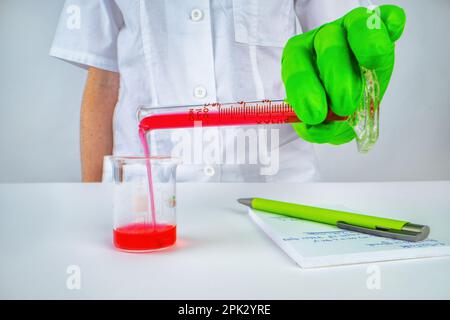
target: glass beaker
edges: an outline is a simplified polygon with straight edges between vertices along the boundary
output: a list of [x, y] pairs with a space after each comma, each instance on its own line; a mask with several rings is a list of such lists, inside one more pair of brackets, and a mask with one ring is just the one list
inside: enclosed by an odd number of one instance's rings
[[[123, 251], [136, 252], [147, 252], [165, 248], [173, 245], [176, 241], [176, 169], [180, 161], [174, 158], [161, 156], [154, 157], [136, 156], [112, 156], [113, 167], [114, 197], [113, 209], [114, 213], [113, 224], [113, 240], [115, 247]], [[151, 169], [151, 177], [147, 172]]]

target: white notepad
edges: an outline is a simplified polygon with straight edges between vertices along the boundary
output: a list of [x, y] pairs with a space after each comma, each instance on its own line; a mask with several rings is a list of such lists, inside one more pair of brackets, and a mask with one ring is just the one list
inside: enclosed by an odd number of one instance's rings
[[381, 237], [340, 229], [334, 226], [263, 212], [249, 208], [249, 215], [258, 226], [276, 243], [302, 268], [311, 268], [351, 264], [410, 259], [443, 256], [450, 255], [450, 246], [438, 240], [429, 239], [419, 242], [411, 242]]

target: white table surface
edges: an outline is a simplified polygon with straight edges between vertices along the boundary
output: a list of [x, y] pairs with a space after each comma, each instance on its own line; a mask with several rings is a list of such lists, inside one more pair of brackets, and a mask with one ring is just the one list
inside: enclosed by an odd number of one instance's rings
[[[167, 250], [149, 254], [132, 254], [116, 251], [112, 245], [112, 186], [96, 184], [0, 184], [0, 298], [77, 299], [141, 298], [158, 299], [339, 299], [450, 298], [450, 257], [376, 263], [380, 276], [380, 289], [369, 289], [367, 285], [371, 264], [365, 264], [308, 270], [299, 267], [250, 221], [245, 208], [235, 202], [238, 197], [259, 196], [299, 202], [318, 206], [353, 209], [372, 214], [379, 213], [430, 225], [431, 236], [450, 243], [450, 181], [413, 183], [329, 183], [301, 184], [178, 184], [178, 221], [179, 239], [176, 246]], [[69, 265], [78, 265], [81, 271], [81, 290], [69, 290], [66, 285], [67, 269]]]

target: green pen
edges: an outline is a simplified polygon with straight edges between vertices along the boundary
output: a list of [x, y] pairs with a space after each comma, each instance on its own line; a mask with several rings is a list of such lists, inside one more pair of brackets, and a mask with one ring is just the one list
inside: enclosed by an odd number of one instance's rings
[[427, 226], [414, 224], [409, 222], [360, 214], [322, 208], [259, 198], [241, 198], [238, 202], [254, 209], [282, 215], [336, 226], [343, 229], [384, 237], [416, 242], [426, 239], [431, 229]]

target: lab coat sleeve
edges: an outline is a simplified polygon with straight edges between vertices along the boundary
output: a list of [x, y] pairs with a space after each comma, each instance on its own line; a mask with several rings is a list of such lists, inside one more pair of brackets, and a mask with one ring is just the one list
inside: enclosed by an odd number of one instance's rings
[[84, 68], [93, 67], [110, 71], [118, 72], [117, 53], [117, 39], [120, 28], [123, 26], [123, 18], [119, 9], [114, 1], [110, 0], [66, 0], [59, 21], [54, 39], [50, 51], [50, 55], [75, 64]]
[[348, 12], [357, 7], [361, 6], [361, 0], [295, 0], [295, 10], [303, 32], [306, 32], [316, 28], [324, 24], [340, 18]]

